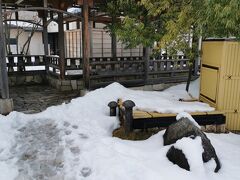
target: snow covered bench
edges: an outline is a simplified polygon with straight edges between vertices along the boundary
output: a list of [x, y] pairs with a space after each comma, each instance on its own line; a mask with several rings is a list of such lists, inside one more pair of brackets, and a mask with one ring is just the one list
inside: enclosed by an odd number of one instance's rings
[[[117, 114], [117, 108], [118, 110], [118, 114], [121, 124], [124, 128], [126, 134], [128, 134], [134, 130], [135, 129], [145, 129], [159, 127], [167, 127], [171, 124], [176, 121], [176, 118], [177, 114], [172, 114], [153, 112], [142, 111], [136, 110], [132, 110], [135, 105], [134, 101], [128, 100], [123, 102], [120, 98], [117, 102], [113, 102], [115, 101], [110, 102], [108, 106], [110, 107], [110, 115], [112, 116], [116, 116]], [[225, 125], [226, 119], [224, 113], [219, 111], [213, 111], [211, 112], [201, 112], [189, 113], [202, 128], [202, 130], [214, 132], [225, 132]]]

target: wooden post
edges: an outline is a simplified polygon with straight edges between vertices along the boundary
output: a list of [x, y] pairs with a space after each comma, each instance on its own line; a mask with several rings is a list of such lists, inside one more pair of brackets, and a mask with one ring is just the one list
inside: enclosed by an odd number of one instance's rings
[[90, 40], [90, 57], [93, 57], [93, 22], [89, 22], [89, 26]]
[[63, 19], [63, 15], [62, 13], [58, 13], [58, 30], [59, 30], [58, 35], [58, 39], [59, 55], [60, 77], [62, 79], [66, 78], [65, 77], [65, 55], [64, 38], [64, 28]]
[[[46, 71], [48, 74], [49, 70], [49, 64], [48, 60], [46, 56], [50, 55], [49, 54], [48, 43], [48, 37], [47, 22], [47, 15], [48, 15], [47, 11], [44, 11], [42, 20], [43, 22], [43, 39], [44, 49], [44, 53], [45, 57], [44, 55], [46, 66]], [[46, 8], [48, 7], [47, 0], [44, 0], [44, 7]]]
[[4, 99], [8, 99], [9, 97], [8, 77], [7, 70], [6, 60], [5, 47], [5, 38], [3, 30], [3, 26], [2, 9], [2, 0], [0, 0], [0, 84], [1, 98]]
[[66, 30], [69, 30], [69, 22], [66, 22]]
[[124, 102], [123, 105], [125, 109], [125, 113], [124, 111], [125, 115], [124, 124], [124, 128], [126, 135], [127, 135], [133, 131], [133, 108], [135, 105], [135, 103], [133, 101], [129, 100], [128, 100]]
[[[47, 23], [47, 11], [44, 11], [44, 15], [42, 21], [43, 19], [43, 37], [44, 49], [44, 53], [46, 56], [49, 55], [48, 44], [48, 38]], [[44, 0], [44, 7], [47, 8], [47, 0]]]
[[113, 101], [111, 101], [108, 105], [110, 109], [110, 116], [116, 116], [117, 114], [117, 106], [118, 106], [117, 102]]
[[[111, 48], [112, 56], [113, 60], [116, 60], [117, 54], [117, 40], [116, 33], [114, 32], [112, 32], [111, 37]], [[112, 18], [112, 24], [113, 26], [116, 22], [116, 18], [114, 15]]]
[[83, 77], [86, 90], [90, 88], [90, 68], [89, 64], [90, 50], [90, 42], [89, 25], [89, 1], [87, 0], [83, 0], [83, 11], [82, 9], [83, 15], [83, 21], [82, 25], [83, 25], [82, 29], [83, 43]]
[[143, 53], [145, 63], [144, 70], [144, 83], [146, 84], [148, 80], [149, 71], [149, 67], [150, 53], [150, 47], [144, 47], [143, 51], [144, 55]]
[[79, 29], [80, 29], [80, 23], [79, 19], [77, 19], [76, 24], [76, 28]]

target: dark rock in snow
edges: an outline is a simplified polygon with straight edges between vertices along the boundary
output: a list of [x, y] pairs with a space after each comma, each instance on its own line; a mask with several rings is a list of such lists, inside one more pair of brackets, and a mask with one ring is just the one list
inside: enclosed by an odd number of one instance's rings
[[169, 160], [175, 164], [176, 164], [180, 167], [184, 169], [189, 171], [190, 169], [190, 165], [189, 167], [188, 161], [185, 156], [183, 152], [182, 151], [182, 150], [177, 149], [173, 146], [172, 146], [167, 153], [167, 155], [166, 155]]
[[207, 162], [213, 158], [215, 160], [216, 164], [215, 172], [218, 172], [221, 167], [220, 161], [219, 160], [216, 154], [215, 150], [210, 141], [204, 133], [198, 127], [194, 125], [194, 123], [187, 118], [181, 118], [180, 120], [170, 125], [165, 132], [163, 136], [164, 140], [164, 145], [168, 145], [173, 144], [178, 140], [184, 137], [190, 137], [194, 138], [198, 136], [201, 137], [202, 143], [202, 144], [204, 151], [202, 154], [202, 158], [204, 162]]

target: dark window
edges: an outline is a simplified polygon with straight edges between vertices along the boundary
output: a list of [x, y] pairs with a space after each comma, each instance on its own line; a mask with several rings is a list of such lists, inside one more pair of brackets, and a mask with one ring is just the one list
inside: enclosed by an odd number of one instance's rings
[[16, 38], [10, 38], [10, 44], [12, 45], [16, 45], [17, 43], [17, 42]]

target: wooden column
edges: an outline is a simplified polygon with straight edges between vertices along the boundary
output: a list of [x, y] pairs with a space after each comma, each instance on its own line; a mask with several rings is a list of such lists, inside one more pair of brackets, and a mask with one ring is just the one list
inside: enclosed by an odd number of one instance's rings
[[62, 13], [58, 13], [58, 41], [59, 57], [59, 62], [60, 74], [60, 78], [63, 79], [65, 78], [65, 54], [64, 37], [64, 28], [63, 19], [63, 15]]
[[144, 47], [143, 52], [144, 59], [145, 63], [143, 64], [145, 64], [144, 69], [144, 83], [146, 84], [148, 80], [149, 71], [149, 67], [150, 53], [150, 47]]
[[[48, 38], [47, 23], [47, 15], [48, 15], [47, 11], [44, 11], [44, 16], [42, 20], [43, 20], [43, 37], [44, 49], [44, 53], [45, 55], [49, 55], [48, 42]], [[46, 9], [48, 5], [47, 4], [47, 0], [44, 0], [44, 6]]]
[[5, 47], [5, 38], [3, 30], [3, 26], [2, 9], [2, 0], [0, 0], [0, 86], [1, 96], [0, 98], [4, 99], [8, 99], [9, 97], [8, 77], [7, 70], [6, 60]]
[[69, 30], [69, 22], [66, 22], [66, 30]]
[[87, 0], [83, 0], [83, 10], [82, 8], [83, 16], [82, 30], [83, 42], [83, 78], [84, 80], [85, 88], [88, 89], [90, 88], [90, 68], [89, 64], [90, 50], [90, 40], [89, 25], [89, 1]]
[[80, 29], [80, 23], [79, 19], [77, 19], [76, 24], [76, 28], [79, 29]]
[[[116, 34], [114, 31], [111, 35], [111, 48], [112, 56], [113, 60], [116, 60], [117, 54], [117, 39]], [[114, 25], [116, 21], [116, 17], [112, 17], [112, 25]]]
[[90, 57], [94, 56], [93, 55], [93, 30], [92, 32], [93, 28], [93, 22], [89, 21], [89, 29], [90, 43]]

